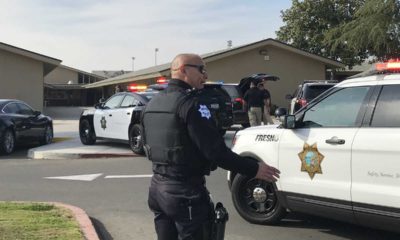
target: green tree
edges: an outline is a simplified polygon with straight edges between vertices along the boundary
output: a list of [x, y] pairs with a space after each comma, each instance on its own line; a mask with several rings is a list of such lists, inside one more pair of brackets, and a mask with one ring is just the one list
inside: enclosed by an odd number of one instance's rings
[[400, 55], [400, 4], [399, 0], [366, 0], [364, 4], [356, 11], [353, 19], [348, 22], [344, 22], [340, 25], [333, 28], [326, 33], [324, 43], [333, 47], [331, 49], [332, 52], [339, 51], [342, 46], [347, 46], [355, 52], [364, 53], [364, 56], [370, 57], [374, 57], [378, 60], [383, 61], [392, 58], [398, 58]]
[[[281, 11], [281, 16], [285, 24], [276, 32], [278, 40], [285, 42], [303, 50], [326, 57], [343, 62], [348, 65], [353, 65], [362, 61], [366, 56], [364, 52], [357, 50], [339, 42], [329, 41], [325, 39], [327, 32], [334, 28], [340, 27], [344, 24], [352, 21], [357, 10], [364, 4], [365, 0], [305, 0], [301, 1], [297, 0], [292, 0], [292, 7], [284, 11]], [[339, 32], [332, 32], [330, 37], [338, 37]]]

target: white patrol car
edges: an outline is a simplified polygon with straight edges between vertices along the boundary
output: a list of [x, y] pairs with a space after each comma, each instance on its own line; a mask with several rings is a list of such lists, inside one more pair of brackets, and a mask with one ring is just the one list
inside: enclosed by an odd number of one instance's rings
[[81, 114], [79, 128], [80, 139], [83, 144], [88, 145], [96, 144], [95, 143], [97, 139], [106, 139], [125, 142], [129, 142], [132, 151], [138, 154], [143, 154], [143, 146], [141, 136], [140, 115], [145, 106], [154, 94], [158, 92], [141, 92], [137, 93], [129, 92], [121, 92], [112, 96], [106, 101], [100, 104], [96, 104], [94, 110], [86, 110]]
[[234, 140], [233, 150], [240, 155], [264, 162], [281, 170], [280, 179], [274, 184], [254, 179], [228, 171], [228, 179], [235, 208], [243, 218], [252, 223], [267, 224], [278, 223], [288, 210], [308, 213], [392, 231], [400, 232], [400, 86], [400, 62], [391, 62], [376, 65], [376, 69], [340, 83], [315, 99], [294, 115], [286, 115], [281, 125], [255, 127], [238, 132]]

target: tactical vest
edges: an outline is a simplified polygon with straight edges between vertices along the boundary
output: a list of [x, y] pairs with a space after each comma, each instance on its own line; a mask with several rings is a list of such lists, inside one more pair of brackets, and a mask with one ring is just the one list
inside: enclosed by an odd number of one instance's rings
[[194, 175], [208, 175], [210, 171], [210, 165], [207, 159], [204, 158], [202, 154], [190, 139], [185, 124], [178, 116], [179, 107], [191, 98], [195, 97], [195, 93], [192, 92], [188, 94], [185, 90], [181, 89], [174, 91], [167, 89], [152, 98], [144, 110], [142, 122], [144, 129], [144, 146], [147, 156], [153, 163], [153, 169], [156, 173], [163, 174], [174, 177], [190, 177]]

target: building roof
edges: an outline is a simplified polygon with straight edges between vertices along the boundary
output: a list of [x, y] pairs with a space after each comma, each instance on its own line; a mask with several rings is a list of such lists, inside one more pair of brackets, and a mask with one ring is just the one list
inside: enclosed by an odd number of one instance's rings
[[118, 70], [120, 71], [110, 70], [94, 70], [96, 71], [92, 71], [92, 73], [105, 78], [112, 78], [121, 75], [126, 74], [131, 72], [132, 71]]
[[46, 75], [59, 65], [61, 62], [61, 60], [44, 55], [37, 53], [24, 49], [17, 47], [1, 42], [0, 43], [0, 50], [8, 51], [9, 52], [29, 58], [42, 62], [43, 62], [44, 66], [44, 76]]
[[[254, 49], [266, 46], [273, 46], [293, 52], [316, 60], [324, 63], [328, 66], [332, 68], [344, 68], [345, 66], [343, 63], [324, 57], [304, 51], [279, 41], [270, 38], [245, 45], [221, 50], [201, 55], [205, 63], [212, 62], [226, 57], [234, 55]], [[123, 83], [141, 80], [158, 77], [162, 76], [169, 75], [170, 63], [159, 65], [121, 75], [98, 82], [86, 85], [85, 88], [92, 88], [110, 85]]]
[[106, 77], [100, 75], [94, 74], [96, 73], [91, 73], [81, 70], [77, 69], [67, 66], [61, 64], [59, 67], [62, 68], [66, 69], [80, 73], [94, 77], [101, 79], [106, 79]]

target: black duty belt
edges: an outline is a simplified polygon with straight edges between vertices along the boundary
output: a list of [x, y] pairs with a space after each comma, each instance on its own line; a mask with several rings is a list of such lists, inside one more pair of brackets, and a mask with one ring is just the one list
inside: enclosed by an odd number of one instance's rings
[[191, 177], [172, 176], [161, 174], [159, 174], [155, 173], [154, 176], [157, 180], [162, 181], [167, 181], [169, 180], [183, 182], [191, 184], [204, 184], [205, 182], [205, 177], [203, 176], [189, 176]]

